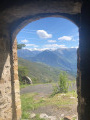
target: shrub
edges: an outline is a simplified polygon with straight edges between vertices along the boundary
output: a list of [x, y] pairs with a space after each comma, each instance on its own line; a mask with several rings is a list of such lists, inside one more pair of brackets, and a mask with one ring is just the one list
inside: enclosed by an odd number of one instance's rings
[[53, 97], [55, 94], [59, 93], [59, 89], [58, 85], [54, 84], [56, 85], [53, 85], [53, 93], [49, 96]]
[[53, 92], [51, 96], [53, 96], [58, 93], [67, 93], [68, 91], [68, 80], [66, 72], [62, 71], [64, 72], [61, 72], [59, 78], [58, 85], [54, 85], [53, 88]]
[[64, 71], [60, 73], [59, 82], [59, 87], [60, 91], [59, 89], [60, 93], [64, 93], [63, 92], [65, 93], [68, 92], [68, 88], [67, 84], [68, 80], [66, 72], [64, 72]]
[[28, 68], [23, 66], [18, 66], [18, 73], [20, 84], [23, 84], [23, 80], [22, 82], [23, 77], [28, 75]]

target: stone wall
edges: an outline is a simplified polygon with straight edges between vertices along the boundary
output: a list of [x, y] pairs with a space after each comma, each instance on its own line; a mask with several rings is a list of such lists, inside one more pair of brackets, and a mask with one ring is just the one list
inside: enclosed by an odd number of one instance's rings
[[18, 76], [18, 72], [17, 53], [17, 43], [15, 38], [18, 33], [24, 26], [33, 21], [37, 20], [41, 18], [52, 16], [56, 17], [60, 17], [62, 16], [68, 19], [69, 19], [78, 25], [79, 25], [79, 21], [81, 6], [81, 2], [77, 0], [34, 0], [17, 0], [9, 1], [3, 0], [2, 3], [1, 5], [0, 3], [0, 120], [20, 120], [21, 116], [21, 110], [20, 93]]
[[4, 29], [0, 30], [0, 120], [10, 120], [12, 117], [12, 98], [11, 83], [11, 70], [10, 55], [10, 43], [9, 39], [10, 41], [8, 30], [4, 31], [4, 32], [3, 34], [3, 30]]
[[[20, 98], [20, 94], [18, 75], [18, 70], [17, 53], [17, 43], [15, 38], [14, 43], [11, 43], [10, 39], [10, 34], [7, 28], [3, 25], [4, 26], [0, 28], [0, 120], [20, 120], [21, 116], [21, 107]], [[5, 31], [2, 29], [5, 28]]]
[[17, 39], [15, 39], [12, 44], [13, 44], [12, 47], [12, 102], [13, 100], [12, 107], [13, 114], [12, 119], [15, 120], [20, 120], [21, 116], [21, 108], [20, 93], [19, 79], [18, 76], [18, 64], [17, 49]]
[[21, 116], [21, 108], [19, 88], [18, 73], [17, 52], [17, 43], [15, 38], [18, 32], [26, 25], [30, 22], [34, 21], [41, 18], [50, 16], [59, 17], [61, 16], [71, 20], [72, 21], [78, 25], [79, 29], [80, 36], [78, 37], [80, 38], [79, 45], [78, 74], [77, 81], [78, 91], [77, 89], [78, 97], [78, 101], [79, 105], [78, 106], [79, 120], [89, 120], [90, 116], [90, 93], [89, 95], [90, 89], [90, 61], [90, 11], [90, 1], [88, 0], [24, 0], [15, 0], [9, 1], [3, 0], [1, 4], [0, 5], [0, 120], [20, 120]]

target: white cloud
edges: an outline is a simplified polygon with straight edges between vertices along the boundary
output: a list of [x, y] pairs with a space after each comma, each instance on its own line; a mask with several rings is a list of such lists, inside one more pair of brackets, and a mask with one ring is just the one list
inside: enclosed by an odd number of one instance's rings
[[43, 46], [46, 48], [51, 49], [63, 48], [67, 48], [66, 47], [65, 45], [53, 44], [47, 44]]
[[28, 43], [29, 41], [25, 39], [20, 41], [23, 43]]
[[48, 40], [49, 43], [55, 43], [57, 41], [55, 40]]
[[47, 48], [24, 48], [22, 49], [27, 49], [31, 51], [36, 51], [34, 50], [38, 51], [36, 50], [40, 51], [43, 51], [49, 49]]
[[76, 47], [72, 46], [71, 48], [76, 48], [76, 49], [80, 47], [78, 46], [74, 46]]
[[58, 40], [60, 40], [71, 41], [72, 40], [72, 36], [61, 36], [63, 37], [59, 37]]
[[34, 48], [24, 48], [22, 49], [27, 49], [32, 51], [36, 50], [40, 51], [49, 50], [54, 50], [58, 48], [68, 48], [64, 45], [52, 44], [47, 44], [42, 46], [42, 48], [37, 48], [37, 46], [35, 47], [35, 45], [31, 44], [30, 44], [26, 46], [31, 46], [32, 47], [33, 45]]
[[52, 38], [52, 34], [48, 34], [45, 30], [37, 30], [37, 35], [41, 38], [47, 39], [48, 38]]
[[38, 45], [32, 44], [26, 44], [26, 47], [38, 47]]

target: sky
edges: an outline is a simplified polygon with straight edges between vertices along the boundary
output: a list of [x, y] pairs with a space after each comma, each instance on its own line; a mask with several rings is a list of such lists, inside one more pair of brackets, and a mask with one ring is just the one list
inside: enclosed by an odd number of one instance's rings
[[79, 42], [79, 36], [78, 27], [73, 23], [69, 20], [63, 18], [55, 17], [46, 17], [48, 18], [44, 18], [39, 20], [34, 21], [30, 23], [26, 26], [18, 33], [17, 38], [17, 42], [20, 44], [24, 44], [27, 46], [23, 49], [27, 49], [26, 48], [30, 50], [43, 50], [50, 49], [54, 50], [58, 48], [78, 48]]

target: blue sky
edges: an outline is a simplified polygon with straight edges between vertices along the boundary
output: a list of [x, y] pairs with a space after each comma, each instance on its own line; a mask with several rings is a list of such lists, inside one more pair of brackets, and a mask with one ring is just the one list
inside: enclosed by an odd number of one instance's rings
[[21, 43], [26, 45], [25, 49], [26, 48], [32, 50], [40, 50], [51, 49], [53, 50], [59, 48], [77, 48], [79, 43], [79, 37], [78, 28], [75, 24], [68, 20], [63, 18], [53, 17], [49, 17], [45, 18], [32, 22], [25, 27], [18, 33], [17, 38], [18, 43]]

